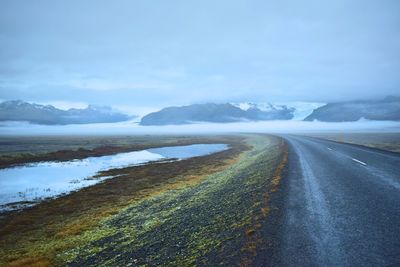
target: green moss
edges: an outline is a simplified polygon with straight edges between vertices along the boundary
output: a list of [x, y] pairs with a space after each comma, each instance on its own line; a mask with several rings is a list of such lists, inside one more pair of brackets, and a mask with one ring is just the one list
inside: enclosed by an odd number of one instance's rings
[[265, 136], [248, 136], [248, 141], [252, 149], [242, 155], [239, 161], [222, 171], [208, 176], [199, 184], [165, 192], [155, 197], [134, 203], [127, 207], [117, 214], [103, 221], [99, 227], [78, 237], [80, 243], [86, 243], [87, 245], [58, 254], [58, 262], [101, 266], [118, 265], [128, 262], [133, 262], [137, 265], [148, 265], [183, 266], [204, 265], [210, 258], [215, 262], [222, 262], [228, 255], [233, 260], [239, 256], [240, 247], [244, 238], [244, 229], [251, 225], [253, 217], [259, 209], [267, 186], [270, 182], [281, 151], [279, 149], [279, 139]]

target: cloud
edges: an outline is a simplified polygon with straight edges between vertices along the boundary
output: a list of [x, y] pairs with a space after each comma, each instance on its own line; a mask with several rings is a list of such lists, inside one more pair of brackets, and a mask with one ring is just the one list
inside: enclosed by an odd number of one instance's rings
[[84, 79], [82, 80], [76, 80], [68, 81], [66, 85], [71, 87], [83, 89], [87, 89], [99, 91], [132, 90], [150, 89], [154, 88], [159, 89], [168, 89], [172, 86], [165, 83], [157, 82], [134, 83], [121, 81], [116, 81], [97, 79]]
[[400, 67], [400, 30], [399, 1], [347, 1], [343, 0], [324, 2], [311, 0], [305, 1], [217, 1], [188, 2], [176, 1], [159, 1], [155, 4], [144, 1], [129, 1], [121, 0], [114, 3], [103, 1], [66, 1], [61, 3], [48, 0], [24, 2], [17, 0], [0, 2], [0, 98], [44, 101], [53, 100], [92, 102], [91, 97], [97, 102], [112, 105], [133, 105], [159, 106], [186, 103], [224, 101], [307, 101], [324, 102], [365, 98], [374, 98], [397, 93], [400, 85], [400, 77], [397, 72]]

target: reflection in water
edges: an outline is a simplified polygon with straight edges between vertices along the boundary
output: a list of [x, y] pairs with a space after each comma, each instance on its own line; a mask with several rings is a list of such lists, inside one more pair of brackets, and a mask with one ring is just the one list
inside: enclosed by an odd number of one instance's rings
[[98, 183], [98, 182], [111, 177], [102, 177], [99, 179], [87, 179], [102, 171], [114, 168], [122, 168], [164, 159], [183, 159], [215, 153], [229, 148], [224, 144], [197, 144], [195, 145], [167, 147], [156, 148], [145, 150], [98, 157], [91, 157], [80, 160], [74, 160], [63, 162], [44, 162], [3, 169], [0, 170], [0, 205], [8, 205], [0, 207], [0, 211], [19, 208], [17, 204], [13, 206], [9, 203], [26, 202], [25, 204], [38, 201], [44, 198], [51, 197], [66, 193]]

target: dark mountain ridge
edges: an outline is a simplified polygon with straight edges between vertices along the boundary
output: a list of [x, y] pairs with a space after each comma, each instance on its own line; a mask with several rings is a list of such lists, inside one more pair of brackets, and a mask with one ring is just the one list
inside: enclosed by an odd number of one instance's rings
[[10, 101], [7, 101], [0, 103], [0, 121], [25, 121], [36, 124], [54, 125], [77, 124], [98, 123], [102, 123], [126, 121], [131, 118], [130, 116], [116, 112], [109, 107], [103, 107], [90, 105], [84, 109], [74, 109], [64, 110], [58, 109], [51, 105], [32, 104], [19, 100], [14, 100]]
[[330, 103], [316, 109], [308, 116], [303, 120], [308, 121], [318, 120], [319, 121], [333, 122], [356, 121], [362, 118], [370, 120], [385, 120], [400, 121], [400, 97], [389, 96], [380, 100], [362, 100], [342, 102]]
[[168, 107], [156, 112], [151, 113], [143, 117], [140, 123], [142, 125], [166, 125], [173, 124], [177, 125], [182, 124], [189, 124], [197, 122], [207, 122], [224, 123], [244, 121], [276, 120], [281, 119], [288, 120], [293, 118], [294, 109], [288, 108], [282, 105], [281, 109], [274, 109], [267, 111], [263, 111], [257, 108], [253, 107], [247, 110], [240, 109], [240, 108], [228, 103], [224, 104], [219, 104], [209, 103], [207, 104], [196, 104], [178, 107]]

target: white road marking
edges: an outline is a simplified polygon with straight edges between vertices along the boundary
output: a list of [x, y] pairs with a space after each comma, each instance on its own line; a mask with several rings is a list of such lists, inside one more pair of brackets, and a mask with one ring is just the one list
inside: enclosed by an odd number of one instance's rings
[[356, 162], [365, 166], [367, 165], [367, 164], [359, 160], [352, 158], [352, 160]]

